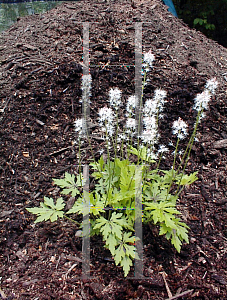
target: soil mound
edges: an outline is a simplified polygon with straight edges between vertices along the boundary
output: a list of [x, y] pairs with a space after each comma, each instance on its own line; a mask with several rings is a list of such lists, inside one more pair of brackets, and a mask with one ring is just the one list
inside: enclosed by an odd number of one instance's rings
[[[227, 271], [227, 229], [226, 168], [227, 130], [226, 126], [227, 68], [227, 50], [202, 34], [190, 29], [180, 20], [171, 15], [161, 1], [155, 0], [113, 1], [89, 1], [65, 3], [47, 13], [22, 18], [8, 30], [0, 34], [0, 143], [0, 205], [0, 265], [1, 283], [0, 296], [4, 299], [85, 299], [172, 299], [168, 287], [173, 295], [182, 293], [181, 299], [226, 299]], [[122, 269], [115, 266], [108, 252], [102, 249], [102, 240], [96, 239], [91, 240], [91, 270], [93, 279], [87, 282], [80, 280], [81, 268], [81, 239], [76, 236], [77, 226], [64, 221], [33, 226], [34, 219], [24, 208], [38, 205], [44, 196], [54, 196], [59, 192], [52, 184], [52, 178], [61, 177], [65, 171], [75, 172], [78, 157], [72, 121], [81, 115], [81, 82], [83, 62], [83, 22], [89, 22], [90, 71], [92, 76], [91, 119], [97, 118], [97, 109], [105, 105], [110, 87], [120, 87], [125, 98], [134, 93], [135, 22], [142, 22], [142, 44], [144, 52], [151, 50], [155, 57], [154, 67], [149, 75], [150, 81], [145, 90], [146, 97], [152, 97], [155, 88], [163, 88], [169, 94], [165, 112], [166, 116], [161, 126], [163, 142], [167, 143], [170, 135], [172, 121], [181, 116], [192, 128], [195, 115], [192, 109], [194, 97], [203, 90], [206, 80], [215, 76], [219, 82], [217, 94], [213, 99], [206, 117], [200, 125], [200, 140], [194, 145], [187, 171], [198, 171], [199, 180], [191, 187], [185, 190], [179, 202], [179, 206], [190, 229], [190, 244], [183, 246], [180, 254], [154, 230], [144, 228], [144, 280], [124, 279]], [[98, 142], [93, 144], [96, 151], [102, 146]], [[167, 158], [164, 164], [169, 167], [172, 161]], [[84, 149], [84, 161], [88, 158]]]

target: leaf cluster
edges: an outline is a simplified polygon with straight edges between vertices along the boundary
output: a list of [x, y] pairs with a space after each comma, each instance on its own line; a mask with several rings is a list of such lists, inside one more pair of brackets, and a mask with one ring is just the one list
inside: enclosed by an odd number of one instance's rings
[[[40, 207], [31, 208], [27, 208], [28, 211], [38, 216], [35, 223], [49, 220], [52, 222], [69, 214], [85, 215], [89, 214], [91, 229], [91, 235], [102, 235], [105, 246], [111, 253], [115, 261], [116, 265], [120, 265], [123, 269], [125, 277], [128, 274], [134, 259], [139, 259], [135, 245], [138, 240], [134, 235], [135, 215], [135, 203], [136, 197], [140, 197], [143, 205], [143, 223], [151, 222], [159, 227], [159, 234], [164, 235], [174, 246], [179, 253], [183, 242], [188, 243], [188, 226], [179, 219], [180, 212], [176, 209], [178, 193], [173, 193], [173, 183], [177, 186], [183, 186], [191, 184], [197, 179], [196, 173], [188, 175], [178, 174], [173, 170], [166, 171], [157, 169], [153, 170], [146, 165], [138, 165], [132, 163], [127, 159], [122, 160], [116, 157], [113, 161], [107, 160], [106, 164], [102, 155], [98, 162], [93, 162], [89, 165], [93, 170], [92, 176], [95, 181], [95, 186], [93, 190], [89, 192], [82, 189], [83, 185], [82, 175], [71, 175], [66, 172], [64, 178], [60, 179], [53, 179], [54, 183], [62, 189], [61, 194], [72, 196], [76, 198], [74, 205], [68, 212], [64, 211], [65, 204], [62, 198], [58, 198], [55, 205], [52, 198], [44, 197], [44, 202], [40, 202]], [[137, 156], [140, 161], [146, 163], [147, 161], [145, 149], [137, 153], [133, 147], [130, 152]]]

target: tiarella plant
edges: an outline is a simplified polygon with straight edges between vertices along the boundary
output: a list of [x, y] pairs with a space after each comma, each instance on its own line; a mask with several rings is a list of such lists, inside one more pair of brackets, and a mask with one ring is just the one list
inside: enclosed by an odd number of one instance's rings
[[[123, 268], [126, 277], [135, 259], [139, 259], [135, 245], [138, 239], [135, 235], [135, 203], [137, 198], [141, 199], [143, 207], [143, 223], [150, 222], [158, 226], [160, 235], [164, 235], [174, 246], [179, 253], [183, 242], [188, 243], [188, 227], [180, 218], [181, 213], [177, 209], [177, 202], [184, 186], [192, 184], [197, 179], [196, 172], [189, 174], [185, 174], [185, 169], [188, 162], [199, 122], [204, 117], [212, 95], [214, 94], [218, 84], [215, 78], [207, 81], [204, 91], [195, 98], [194, 108], [197, 112], [194, 128], [182, 157], [180, 164], [176, 165], [177, 157], [179, 153], [179, 142], [188, 137], [188, 124], [180, 118], [173, 122], [172, 129], [177, 138], [173, 159], [172, 169], [168, 170], [159, 169], [161, 160], [169, 150], [165, 145], [159, 145], [159, 134], [158, 130], [159, 120], [164, 117], [163, 112], [167, 94], [163, 89], [155, 89], [153, 99], [147, 99], [143, 104], [143, 91], [147, 81], [147, 74], [152, 66], [155, 56], [150, 51], [144, 54], [143, 71], [144, 77], [141, 100], [134, 95], [128, 98], [125, 114], [125, 126], [120, 125], [119, 119], [122, 117], [120, 108], [123, 104], [121, 100], [122, 92], [117, 88], [110, 89], [109, 96], [109, 103], [110, 107], [106, 106], [100, 109], [98, 113], [98, 121], [102, 135], [106, 145], [105, 149], [100, 149], [101, 157], [96, 162], [92, 148], [92, 135], [86, 134], [86, 115], [81, 119], [77, 119], [74, 124], [79, 146], [79, 164], [81, 164], [81, 143], [86, 140], [90, 146], [92, 161], [89, 165], [93, 170], [92, 176], [95, 181], [94, 188], [88, 193], [83, 188], [83, 179], [81, 167], [77, 175], [66, 173], [63, 179], [53, 179], [54, 183], [62, 189], [60, 194], [75, 197], [75, 203], [69, 211], [64, 211], [65, 205], [62, 197], [58, 198], [55, 203], [52, 198], [44, 197], [44, 202], [40, 202], [40, 207], [27, 208], [28, 211], [38, 216], [35, 223], [49, 220], [53, 222], [62, 217], [69, 219], [70, 214], [89, 214], [91, 229], [90, 235], [102, 235], [105, 247], [109, 249], [115, 261], [116, 265], [120, 264]], [[82, 83], [83, 95], [82, 100], [89, 102], [91, 86], [91, 75], [85, 75]], [[84, 211], [85, 195], [89, 200], [89, 211]], [[140, 116], [136, 115], [137, 111], [141, 111]]]

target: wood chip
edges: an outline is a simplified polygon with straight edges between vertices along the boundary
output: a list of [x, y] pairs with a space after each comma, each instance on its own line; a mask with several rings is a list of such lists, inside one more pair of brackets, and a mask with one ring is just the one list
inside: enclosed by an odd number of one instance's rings
[[218, 141], [217, 141], [213, 143], [213, 148], [218, 149], [227, 148], [227, 139], [223, 139]]

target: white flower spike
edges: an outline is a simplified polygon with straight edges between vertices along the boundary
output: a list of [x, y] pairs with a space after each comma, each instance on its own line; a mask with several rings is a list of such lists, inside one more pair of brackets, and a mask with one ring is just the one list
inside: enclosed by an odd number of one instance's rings
[[213, 79], [207, 80], [205, 87], [205, 89], [207, 89], [211, 94], [215, 94], [215, 91], [218, 85], [218, 82], [216, 78], [211, 78]]
[[144, 106], [143, 113], [144, 111], [144, 116], [149, 117], [153, 115], [157, 115], [158, 111], [158, 102], [153, 99], [147, 99]]
[[156, 130], [157, 126], [157, 124], [155, 116], [154, 115], [150, 117], [148, 116], [144, 117], [143, 120], [144, 126], [146, 130]]
[[198, 94], [195, 99], [195, 103], [193, 108], [198, 111], [200, 111], [204, 109], [208, 110], [209, 102], [211, 98], [211, 93], [209, 91], [205, 89], [202, 93]]
[[134, 94], [132, 97], [131, 95], [128, 99], [126, 108], [127, 112], [126, 116], [130, 116], [135, 115], [135, 109], [138, 104], [138, 99]]
[[122, 102], [121, 101], [121, 95], [122, 93], [120, 89], [116, 88], [115, 89], [111, 88], [109, 92], [109, 100], [110, 104], [113, 108], [117, 110], [120, 106]]
[[163, 110], [163, 107], [166, 102], [165, 97], [166, 99], [167, 93], [165, 90], [160, 89], [156, 89], [154, 92], [154, 101], [157, 101], [158, 102], [159, 112]]
[[153, 144], [157, 143], [157, 134], [156, 130], [148, 129], [143, 131], [141, 136], [139, 137], [141, 138], [143, 143], [146, 144], [155, 145]]
[[110, 136], [112, 136], [114, 132], [114, 125], [113, 127], [114, 121], [114, 114], [112, 109], [107, 107], [104, 107], [99, 110], [99, 124], [101, 128], [102, 132], [108, 132], [106, 133]]
[[169, 152], [169, 149], [164, 145], [160, 145], [159, 149], [158, 150], [159, 153]]
[[137, 124], [135, 119], [131, 118], [128, 118], [126, 122], [126, 128], [130, 129], [131, 131], [135, 131], [136, 129], [136, 124]]
[[173, 133], [175, 136], [176, 134], [179, 139], [184, 139], [187, 135], [187, 128], [188, 126], [186, 122], [184, 121], [179, 117], [178, 120], [174, 121], [173, 124]]
[[106, 107], [102, 107], [99, 111], [99, 121], [101, 122], [103, 122], [108, 121], [106, 122], [111, 123], [113, 121], [114, 117], [113, 110], [110, 108]]
[[74, 121], [74, 129], [75, 131], [78, 135], [78, 137], [81, 137], [83, 134], [84, 121], [82, 117], [81, 119], [78, 119]]
[[148, 51], [148, 52], [144, 54], [144, 60], [143, 58], [144, 63], [148, 65], [150, 67], [154, 66], [153, 65], [153, 61], [155, 60], [155, 58], [154, 54], [151, 53], [151, 50]]

